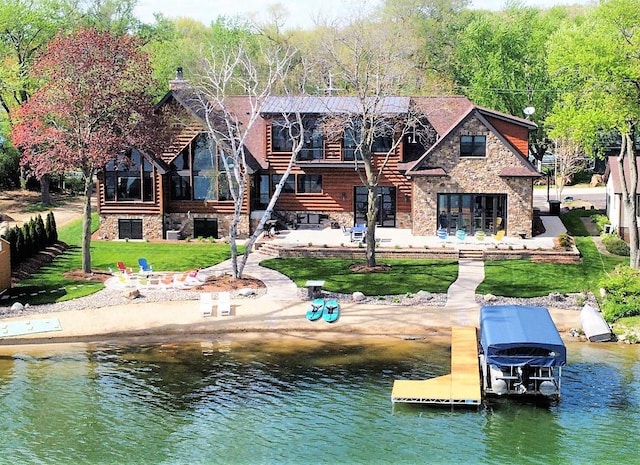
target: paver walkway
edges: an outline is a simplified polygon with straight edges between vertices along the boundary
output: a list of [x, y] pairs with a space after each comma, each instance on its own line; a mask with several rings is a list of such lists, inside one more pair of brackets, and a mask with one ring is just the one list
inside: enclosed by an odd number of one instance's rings
[[451, 316], [452, 323], [462, 326], [477, 324], [480, 305], [475, 302], [475, 291], [478, 286], [484, 279], [484, 262], [481, 260], [475, 260], [461, 259], [459, 263], [458, 278], [448, 289], [445, 308]]

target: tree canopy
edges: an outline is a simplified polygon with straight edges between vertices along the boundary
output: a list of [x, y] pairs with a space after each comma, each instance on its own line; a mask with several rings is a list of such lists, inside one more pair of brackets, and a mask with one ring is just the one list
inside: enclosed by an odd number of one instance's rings
[[16, 122], [12, 134], [13, 143], [23, 150], [22, 162], [39, 178], [47, 174], [78, 170], [85, 180], [85, 223], [83, 247], [83, 266], [85, 273], [90, 271], [89, 247], [91, 218], [90, 198], [94, 172], [112, 159], [130, 148], [149, 149], [158, 147], [161, 142], [158, 132], [151, 131], [150, 126], [155, 120], [151, 97], [148, 92], [152, 87], [151, 69], [148, 58], [140, 49], [137, 39], [127, 35], [118, 37], [108, 32], [101, 32], [94, 29], [82, 29], [70, 35], [60, 35], [50, 42], [45, 53], [32, 66], [31, 77], [43, 83], [29, 100], [16, 113]]

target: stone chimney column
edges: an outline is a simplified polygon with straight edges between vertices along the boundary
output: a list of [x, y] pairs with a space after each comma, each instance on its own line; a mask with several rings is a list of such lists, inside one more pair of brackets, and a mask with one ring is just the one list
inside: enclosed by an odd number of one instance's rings
[[176, 74], [174, 79], [169, 81], [169, 86], [170, 90], [177, 90], [185, 87], [187, 82], [184, 78], [183, 73], [183, 68], [179, 66], [176, 70]]

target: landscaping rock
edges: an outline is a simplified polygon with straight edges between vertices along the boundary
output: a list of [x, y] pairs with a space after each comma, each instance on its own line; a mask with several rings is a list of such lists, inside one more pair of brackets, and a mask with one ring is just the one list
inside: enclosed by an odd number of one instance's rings
[[416, 293], [416, 297], [417, 297], [423, 300], [432, 300], [433, 298], [433, 294], [427, 291], [421, 290]]
[[357, 302], [361, 302], [367, 299], [364, 293], [357, 291], [353, 293], [352, 296], [353, 301]]
[[139, 290], [137, 289], [129, 289], [125, 291], [124, 290], [123, 296], [128, 299], [131, 300], [138, 298], [140, 295]]
[[256, 292], [254, 289], [250, 288], [243, 288], [238, 291], [238, 295], [242, 296], [243, 297], [252, 296], [256, 294]]
[[15, 302], [11, 307], [11, 311], [13, 311], [18, 312], [23, 310], [24, 309], [24, 305], [23, 304], [19, 302]]
[[550, 293], [549, 296], [552, 300], [557, 302], [562, 301], [566, 298], [561, 294], [559, 293]]
[[483, 298], [484, 302], [491, 302], [496, 300], [497, 298], [495, 295], [491, 294], [485, 294]]

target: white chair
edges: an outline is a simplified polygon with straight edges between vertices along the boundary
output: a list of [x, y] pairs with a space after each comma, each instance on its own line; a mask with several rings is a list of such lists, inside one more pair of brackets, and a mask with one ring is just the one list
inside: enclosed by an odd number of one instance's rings
[[217, 311], [218, 316], [229, 316], [231, 313], [231, 299], [230, 292], [219, 292], [218, 295]]
[[212, 293], [200, 293], [200, 299], [199, 303], [200, 311], [203, 317], [212, 316], [213, 306], [213, 300]]

